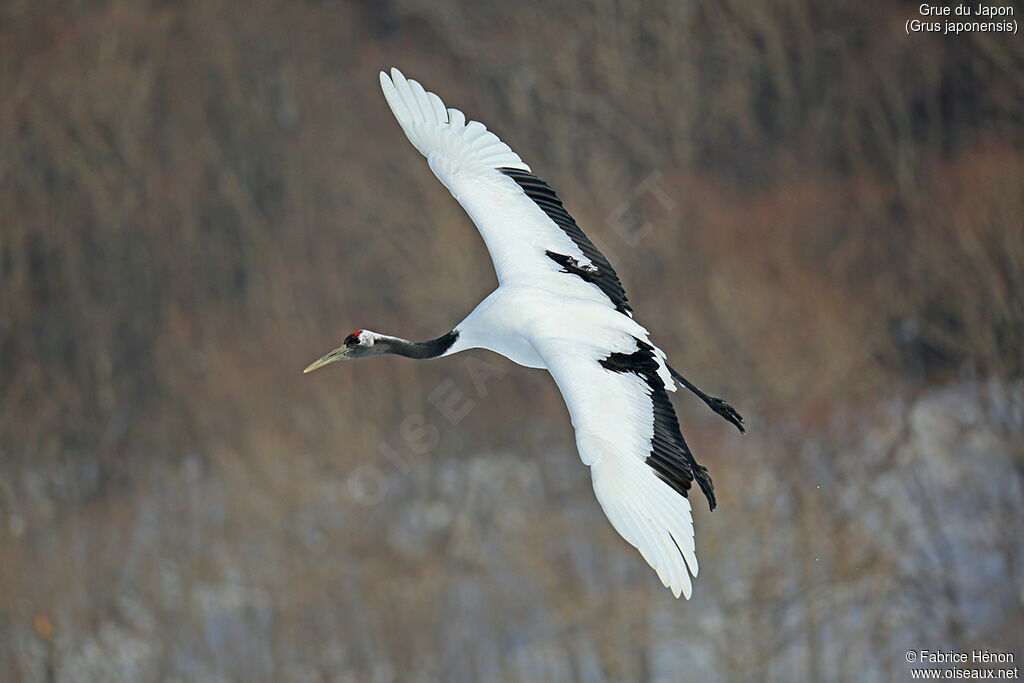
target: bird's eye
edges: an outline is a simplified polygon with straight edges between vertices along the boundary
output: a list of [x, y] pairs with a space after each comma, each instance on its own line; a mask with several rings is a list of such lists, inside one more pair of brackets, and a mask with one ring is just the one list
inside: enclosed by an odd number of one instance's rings
[[358, 345], [359, 341], [359, 336], [362, 330], [356, 330], [348, 335], [345, 339], [344, 342], [345, 345]]

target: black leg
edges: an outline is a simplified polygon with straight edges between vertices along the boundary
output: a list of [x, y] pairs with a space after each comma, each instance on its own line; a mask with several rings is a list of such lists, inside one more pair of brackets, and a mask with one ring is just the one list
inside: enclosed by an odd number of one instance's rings
[[679, 435], [683, 452], [689, 463], [695, 480], [708, 501], [709, 508], [712, 512], [716, 507], [716, 497], [714, 493], [714, 487], [710, 476], [706, 468], [696, 462], [689, 447], [681, 433]]
[[712, 397], [706, 394], [680, 374], [680, 373], [670, 366], [668, 366], [671, 375], [684, 386], [696, 395], [703, 401], [716, 413], [737, 427], [741, 433], [745, 432], [742, 416], [729, 404], [720, 398]]

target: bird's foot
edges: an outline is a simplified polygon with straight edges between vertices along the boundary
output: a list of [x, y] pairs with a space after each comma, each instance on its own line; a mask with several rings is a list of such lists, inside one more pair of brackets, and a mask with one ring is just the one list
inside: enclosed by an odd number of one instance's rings
[[692, 462], [694, 478], [707, 499], [709, 504], [709, 508], [712, 512], [716, 506], [716, 498], [714, 492], [714, 487], [711, 479], [705, 466], [699, 465], [694, 461]]
[[713, 411], [734, 425], [741, 433], [745, 433], [745, 429], [742, 416], [729, 404], [721, 398], [712, 397], [708, 397], [707, 404]]

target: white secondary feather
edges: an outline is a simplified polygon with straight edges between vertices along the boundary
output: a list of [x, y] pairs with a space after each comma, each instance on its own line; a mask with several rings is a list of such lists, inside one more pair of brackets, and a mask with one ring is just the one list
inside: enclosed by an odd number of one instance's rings
[[490, 169], [508, 167], [529, 171], [529, 167], [502, 141], [482, 124], [475, 121], [466, 123], [465, 117], [459, 110], [447, 108], [436, 94], [425, 91], [417, 81], [405, 78], [398, 69], [392, 69], [391, 76], [381, 71], [380, 79], [384, 95], [396, 118], [412, 144], [424, 155], [442, 182], [447, 186], [455, 173], [468, 171], [480, 173]]
[[598, 363], [609, 353], [601, 348], [581, 346], [579, 340], [540, 336], [531, 341], [559, 388], [571, 415], [581, 460], [590, 466], [595, 493], [611, 523], [624, 539], [639, 550], [645, 559], [657, 572], [660, 579], [678, 597], [681, 593], [688, 599], [691, 593], [690, 573], [698, 575], [690, 502], [661, 480], [645, 460], [650, 451], [653, 434], [653, 403], [648, 385], [635, 374], [611, 372]]
[[503, 168], [531, 170], [509, 146], [475, 120], [468, 123], [460, 111], [445, 107], [437, 96], [424, 90], [416, 81], [407, 79], [395, 68], [389, 75], [381, 71], [381, 85], [389, 105], [410, 141], [427, 159], [431, 169], [468, 213], [480, 232], [491, 256], [499, 283], [528, 283], [565, 296], [586, 298], [607, 304], [607, 300], [597, 288], [581, 280], [561, 277], [558, 266], [545, 255], [546, 249], [569, 255], [588, 266], [590, 262], [575, 243], [528, 197], [513, 180], [496, 169]]
[[[512, 149], [478, 122], [468, 122], [460, 111], [446, 107], [439, 98], [392, 68], [390, 76], [382, 71], [380, 81], [388, 104], [412, 144], [426, 157], [431, 169], [465, 209], [479, 229], [494, 263], [499, 285], [456, 329], [461, 335], [445, 355], [469, 348], [489, 348], [523, 365], [547, 368], [560, 388], [572, 418], [581, 460], [591, 467], [595, 494], [615, 529], [638, 550], [676, 596], [691, 596], [691, 580], [697, 573], [690, 502], [659, 477], [646, 460], [653, 448], [655, 407], [651, 386], [637, 374], [606, 369], [600, 361], [613, 353], [630, 354], [649, 341], [647, 330], [614, 305], [605, 291], [583, 277], [563, 270], [546, 252], [571, 256], [582, 268], [594, 267], [577, 243], [513, 179], [497, 169], [531, 170]], [[676, 390], [662, 352], [652, 345], [659, 378], [667, 390]]]

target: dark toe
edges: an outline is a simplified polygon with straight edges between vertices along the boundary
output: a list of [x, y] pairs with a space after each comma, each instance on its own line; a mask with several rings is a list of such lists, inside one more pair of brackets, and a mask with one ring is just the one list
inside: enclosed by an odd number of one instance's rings
[[741, 433], [745, 433], [745, 429], [743, 425], [743, 418], [730, 404], [719, 398], [713, 398], [711, 407], [715, 412], [734, 425]]

